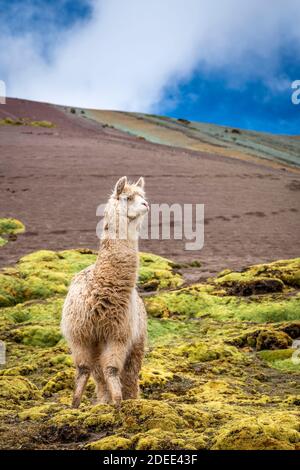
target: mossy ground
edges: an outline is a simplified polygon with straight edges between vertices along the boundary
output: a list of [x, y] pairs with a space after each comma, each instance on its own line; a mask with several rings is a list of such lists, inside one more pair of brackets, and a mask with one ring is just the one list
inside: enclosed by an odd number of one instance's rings
[[[299, 260], [282, 261], [252, 268], [242, 273], [224, 273], [205, 284], [179, 288], [183, 281], [171, 262], [153, 255], [141, 254], [140, 290], [158, 290], [144, 299], [149, 315], [149, 344], [141, 375], [141, 398], [135, 401], [127, 400], [117, 409], [109, 405], [94, 405], [94, 385], [90, 379], [80, 410], [72, 410], [70, 406], [74, 377], [74, 368], [66, 345], [60, 334], [59, 327], [62, 304], [70, 280], [74, 273], [95, 261], [96, 254], [88, 250], [70, 250], [61, 252], [41, 251], [25, 256], [15, 267], [5, 269], [1, 274], [0, 338], [6, 342], [7, 362], [0, 370], [0, 448], [85, 449], [300, 449], [300, 421], [299, 417], [300, 367], [295, 346], [300, 334], [300, 313], [298, 288]], [[238, 282], [244, 286], [246, 272], [248, 287], [262, 272], [265, 280], [270, 275], [284, 284], [274, 292], [252, 292], [238, 287]], [[233, 293], [233, 282], [237, 287]]]
[[[57, 252], [46, 250], [35, 252], [23, 257], [14, 267], [7, 268], [0, 271], [0, 307], [13, 305], [36, 299], [45, 299], [56, 294], [60, 295], [66, 294], [69, 283], [74, 274], [95, 262], [96, 258], [96, 253], [91, 250], [81, 249], [83, 250], [68, 250]], [[173, 266], [171, 262], [163, 258], [153, 255], [145, 253], [141, 253], [141, 258], [140, 279], [139, 284], [141, 288], [148, 289], [151, 283], [151, 290], [158, 290], [164, 288], [172, 288], [180, 286], [183, 282], [181, 276], [173, 271]]]
[[25, 227], [23, 223], [16, 219], [10, 218], [0, 218], [0, 248], [7, 244], [9, 240], [14, 240], [16, 239], [18, 234], [22, 233], [25, 231]]

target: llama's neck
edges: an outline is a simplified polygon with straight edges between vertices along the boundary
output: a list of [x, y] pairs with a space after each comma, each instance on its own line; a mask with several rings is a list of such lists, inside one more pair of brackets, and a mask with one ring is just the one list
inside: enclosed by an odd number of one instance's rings
[[128, 296], [135, 286], [137, 281], [139, 264], [138, 245], [137, 241], [116, 239], [107, 238], [102, 238], [98, 255], [95, 266], [95, 273], [102, 285], [113, 285], [118, 286], [118, 289], [128, 292]]
[[141, 218], [133, 219], [135, 220], [128, 221], [127, 216], [122, 219], [118, 213], [114, 213], [113, 216], [107, 217], [104, 221], [104, 227], [101, 238], [101, 244], [105, 244], [110, 243], [114, 244], [114, 242], [127, 242], [125, 243], [120, 243], [124, 246], [127, 245], [138, 252], [138, 239], [142, 221]]
[[138, 236], [141, 223], [141, 218], [128, 221], [127, 215], [122, 219], [118, 211], [112, 210], [108, 204], [108, 208], [104, 222], [103, 231], [101, 239], [99, 252], [95, 267], [95, 272], [102, 283], [109, 285], [113, 284], [118, 286], [122, 285], [125, 290], [134, 288], [136, 284], [138, 273], [138, 262], [139, 258], [138, 253]]

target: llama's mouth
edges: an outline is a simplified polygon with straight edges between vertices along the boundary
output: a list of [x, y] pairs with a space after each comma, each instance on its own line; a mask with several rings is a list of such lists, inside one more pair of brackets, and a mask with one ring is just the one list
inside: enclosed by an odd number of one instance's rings
[[148, 212], [147, 211], [146, 209], [145, 212], [137, 214], [138, 215], [132, 216], [134, 215], [130, 216], [132, 215], [127, 215], [127, 217], [129, 221], [130, 222], [135, 221], [140, 218], [144, 216], [146, 216], [144, 215]]
[[127, 217], [129, 221], [130, 222], [136, 220], [139, 216], [140, 215], [132, 216], [128, 215]]

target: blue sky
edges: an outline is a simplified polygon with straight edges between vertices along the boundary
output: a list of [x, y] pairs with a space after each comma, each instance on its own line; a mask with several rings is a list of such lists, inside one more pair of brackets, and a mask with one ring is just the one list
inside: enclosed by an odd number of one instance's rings
[[291, 99], [291, 83], [300, 78], [300, 2], [296, 0], [267, 0], [263, 3], [258, 0], [185, 0], [153, 0], [149, 2], [137, 0], [22, 0], [0, 1], [0, 79], [5, 80], [8, 95], [57, 103], [107, 109], [116, 109], [154, 113], [200, 121], [277, 133], [300, 134], [300, 105], [293, 105]]

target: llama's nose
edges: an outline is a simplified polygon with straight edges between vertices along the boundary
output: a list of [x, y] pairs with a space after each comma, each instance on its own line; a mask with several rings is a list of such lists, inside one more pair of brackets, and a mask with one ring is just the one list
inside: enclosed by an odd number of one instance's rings
[[145, 201], [143, 201], [142, 205], [144, 205], [147, 209], [148, 211], [149, 209], [149, 204]]

